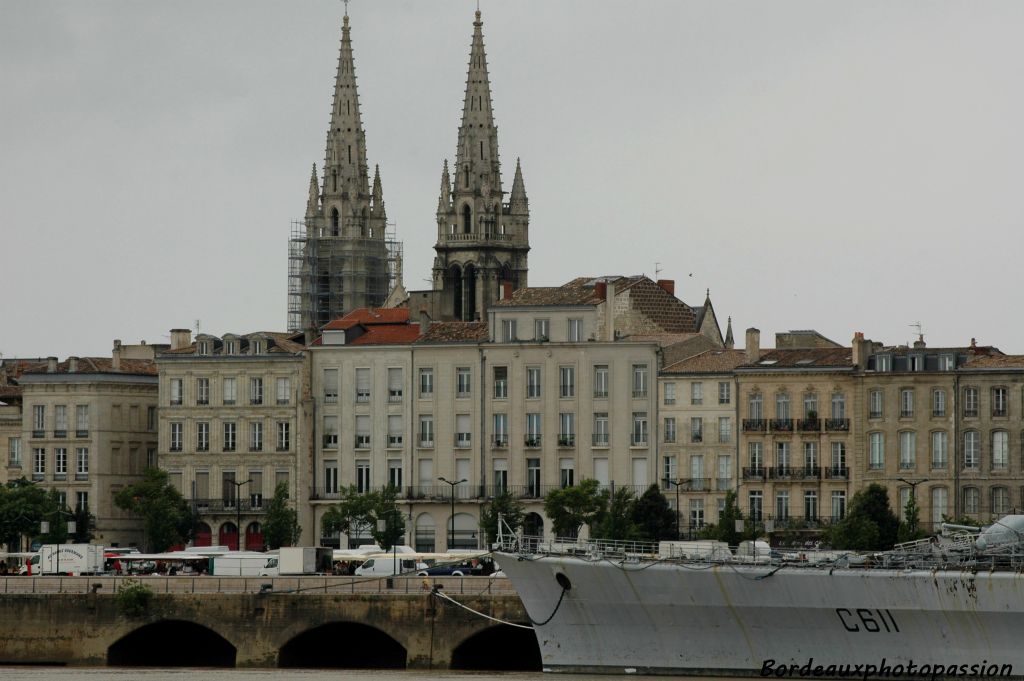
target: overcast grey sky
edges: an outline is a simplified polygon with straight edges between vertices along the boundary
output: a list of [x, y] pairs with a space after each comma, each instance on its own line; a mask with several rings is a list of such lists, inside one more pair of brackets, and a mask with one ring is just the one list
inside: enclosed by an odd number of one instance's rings
[[[855, 330], [887, 343], [912, 341], [920, 321], [930, 345], [993, 344], [1008, 352], [1024, 352], [1024, 318], [1019, 314], [1024, 132], [1024, 2], [933, 2], [482, 0], [484, 27], [506, 191], [520, 156], [531, 209], [530, 284], [555, 286], [579, 275], [654, 273], [656, 260], [683, 300], [700, 305], [708, 287], [720, 319], [732, 316], [740, 344], [744, 327], [758, 326], [767, 344], [778, 330], [810, 327], [847, 344]], [[108, 354], [112, 340], [166, 342], [169, 328], [201, 326], [209, 334], [285, 329], [289, 222], [304, 213], [311, 162], [322, 163], [343, 14], [340, 1], [178, 0], [174, 2], [0, 0], [0, 270], [5, 288], [0, 304], [0, 351], [5, 357]], [[369, 162], [380, 164], [387, 211], [405, 245], [406, 287], [423, 288], [432, 263], [441, 162], [454, 156], [475, 6], [473, 1], [352, 0], [349, 11]]]

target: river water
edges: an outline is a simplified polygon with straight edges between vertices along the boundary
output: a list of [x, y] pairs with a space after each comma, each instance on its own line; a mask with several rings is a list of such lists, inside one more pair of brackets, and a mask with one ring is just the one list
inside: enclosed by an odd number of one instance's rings
[[[137, 681], [143, 673], [147, 681], [274, 681], [294, 679], [298, 681], [490, 681], [494, 679], [505, 681], [611, 681], [617, 677], [603, 675], [577, 675], [567, 674], [547, 675], [539, 673], [416, 671], [267, 669], [249, 670], [204, 668], [200, 669], [182, 668], [169, 669], [151, 668], [84, 668], [62, 667], [1, 667], [0, 678], [4, 681], [48, 681], [52, 679], [59, 681]], [[689, 681], [730, 681], [722, 677], [707, 678], [685, 677]], [[629, 678], [664, 681], [668, 679], [684, 677], [641, 677]]]

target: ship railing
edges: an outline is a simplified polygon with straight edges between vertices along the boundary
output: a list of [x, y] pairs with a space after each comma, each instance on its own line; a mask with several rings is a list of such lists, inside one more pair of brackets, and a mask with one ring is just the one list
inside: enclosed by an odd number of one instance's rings
[[595, 539], [565, 538], [544, 539], [540, 537], [522, 536], [521, 545], [524, 549], [536, 554], [589, 556], [616, 557], [624, 558], [633, 557], [654, 557], [657, 553], [657, 543], [627, 540], [601, 540]]

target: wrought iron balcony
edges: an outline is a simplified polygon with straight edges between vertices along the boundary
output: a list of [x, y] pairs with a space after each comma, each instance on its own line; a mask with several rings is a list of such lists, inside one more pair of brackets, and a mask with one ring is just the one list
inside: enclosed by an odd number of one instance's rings
[[772, 431], [783, 432], [793, 432], [793, 419], [772, 419], [770, 423], [770, 428]]
[[508, 434], [493, 434], [492, 437], [492, 445], [497, 448], [503, 448], [507, 447], [509, 442], [509, 438]]
[[748, 480], [764, 480], [766, 476], [766, 469], [762, 466], [758, 466], [756, 467], [744, 467], [742, 470], [743, 479]]
[[742, 424], [744, 432], [765, 432], [767, 429], [767, 421], [764, 419], [743, 419]]
[[797, 424], [798, 430], [802, 432], [818, 432], [821, 428], [821, 421], [817, 418], [805, 418], [799, 420]]
[[849, 468], [844, 466], [832, 466], [825, 468], [825, 479], [832, 479], [849, 480]]
[[537, 448], [541, 447], [542, 438], [540, 434], [534, 434], [532, 435], [527, 435], [524, 439], [524, 446], [528, 448]]
[[575, 434], [559, 434], [558, 439], [558, 446], [564, 448], [575, 447]]
[[831, 418], [826, 420], [825, 425], [826, 430], [832, 432], [848, 432], [850, 422], [848, 418]]

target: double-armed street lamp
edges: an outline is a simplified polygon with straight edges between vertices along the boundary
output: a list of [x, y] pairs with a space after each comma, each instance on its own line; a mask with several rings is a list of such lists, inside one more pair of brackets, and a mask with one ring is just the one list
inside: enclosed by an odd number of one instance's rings
[[454, 542], [454, 535], [455, 531], [454, 526], [455, 502], [455, 487], [460, 484], [467, 482], [467, 479], [461, 479], [457, 481], [451, 481], [443, 477], [437, 479], [451, 486], [451, 507], [450, 530], [448, 545], [448, 548], [451, 549]]
[[[919, 484], [930, 481], [926, 478], [917, 480], [908, 480], [899, 476], [896, 481], [902, 482], [910, 486], [910, 500], [915, 502], [916, 507], [916, 488]], [[918, 529], [915, 524], [914, 530]]]
[[[74, 514], [68, 511], [59, 508], [44, 514], [45, 517], [60, 516], [74, 517]], [[73, 519], [66, 522], [66, 533], [69, 537], [77, 531], [77, 523]], [[50, 521], [40, 521], [40, 530], [41, 534], [50, 534]], [[56, 559], [55, 572], [60, 575], [60, 545], [56, 544]], [[40, 570], [42, 570], [42, 564], [40, 560]]]
[[666, 485], [674, 486], [676, 495], [675, 493], [676, 536], [676, 540], [680, 539], [680, 515], [681, 511], [680, 506], [680, 499], [679, 494], [681, 486], [690, 484], [693, 479], [682, 479], [672, 480], [666, 477], [663, 480]]
[[228, 481], [235, 486], [236, 492], [235, 496], [236, 512], [237, 550], [242, 551], [242, 540], [241, 515], [241, 502], [240, 491], [241, 487], [252, 482], [251, 478], [242, 482], [232, 481]]

